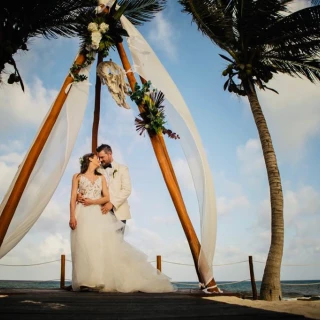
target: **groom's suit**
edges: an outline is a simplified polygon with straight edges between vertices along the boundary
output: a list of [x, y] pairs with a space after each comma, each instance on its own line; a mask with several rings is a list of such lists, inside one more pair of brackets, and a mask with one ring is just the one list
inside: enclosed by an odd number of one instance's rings
[[106, 178], [108, 185], [110, 196], [110, 200], [114, 207], [113, 211], [118, 220], [127, 220], [131, 218], [130, 212], [130, 208], [127, 200], [131, 193], [131, 182], [129, 172], [127, 167], [118, 163], [114, 161], [111, 164], [112, 168], [100, 169], [100, 171]]

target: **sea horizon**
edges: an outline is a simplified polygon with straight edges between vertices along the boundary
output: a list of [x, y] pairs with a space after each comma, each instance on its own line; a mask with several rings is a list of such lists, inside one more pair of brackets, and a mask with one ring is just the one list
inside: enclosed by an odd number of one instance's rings
[[[316, 297], [320, 298], [320, 280], [316, 279], [311, 280], [281, 280], [283, 299], [294, 299], [308, 297]], [[44, 280], [0, 280], [0, 290], [4, 289], [60, 289], [60, 279], [55, 279], [50, 281]], [[252, 296], [251, 280], [246, 281], [216, 281], [220, 289], [225, 292], [232, 292], [239, 293], [245, 296]], [[197, 281], [171, 281], [178, 289], [195, 289], [199, 288]], [[255, 281], [258, 293], [260, 290], [261, 281]], [[66, 280], [65, 285], [67, 286], [71, 284], [71, 280]]]

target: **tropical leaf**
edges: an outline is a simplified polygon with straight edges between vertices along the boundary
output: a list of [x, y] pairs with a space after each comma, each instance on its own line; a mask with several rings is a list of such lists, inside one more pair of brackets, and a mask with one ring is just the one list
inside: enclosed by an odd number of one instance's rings
[[163, 10], [165, 7], [167, 0], [118, 0], [118, 3], [121, 7], [124, 6], [126, 7], [125, 14], [126, 18], [134, 25], [141, 25], [146, 22], [150, 21], [155, 15], [157, 13]]
[[304, 43], [310, 41], [315, 40], [319, 40], [320, 30], [320, 5], [315, 7], [311, 7], [300, 10], [278, 20], [265, 29], [261, 31], [259, 38], [255, 41], [254, 45], [264, 44], [273, 45], [294, 45], [299, 46], [299, 48], [303, 49]]
[[277, 70], [279, 72], [287, 74], [291, 76], [301, 77], [305, 77], [312, 82], [320, 81], [320, 59], [309, 60], [311, 61], [301, 59], [300, 62], [297, 58], [293, 59], [289, 56], [286, 58], [279, 59], [275, 58], [270, 58], [269, 63], [273, 65]]

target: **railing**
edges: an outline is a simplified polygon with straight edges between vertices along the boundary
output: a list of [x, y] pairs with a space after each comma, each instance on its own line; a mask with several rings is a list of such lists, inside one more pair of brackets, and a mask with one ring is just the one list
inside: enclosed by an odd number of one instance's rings
[[[222, 264], [214, 264], [213, 267], [219, 267], [245, 263], [249, 262], [250, 279], [245, 279], [245, 280], [223, 283], [219, 283], [219, 286], [230, 285], [236, 284], [248, 281], [251, 281], [253, 299], [257, 300], [258, 298], [254, 273], [254, 267], [253, 263], [265, 264], [265, 262], [253, 260], [251, 255], [248, 260], [234, 262]], [[36, 266], [54, 263], [60, 261], [60, 286], [61, 289], [65, 289], [65, 278], [66, 262], [73, 262], [67, 259], [65, 255], [61, 255], [60, 259], [38, 263], [28, 264], [0, 264], [0, 266], [15, 267], [25, 267]], [[148, 261], [151, 263], [156, 263], [156, 268], [160, 271], [162, 271], [162, 263], [172, 264], [177, 265], [194, 267], [194, 264], [189, 264], [171, 261], [166, 260], [162, 260], [162, 256], [157, 255], [155, 261]], [[289, 283], [281, 283], [282, 285], [287, 286], [306, 286], [319, 285], [320, 282], [316, 283], [303, 283], [299, 284]], [[298, 267], [313, 266], [320, 266], [320, 264], [282, 264], [282, 266]], [[174, 282], [176, 283], [182, 285], [180, 286], [186, 285], [190, 288], [190, 285], [183, 282]], [[59, 279], [53, 279], [49, 280], [40, 281], [40, 282], [51, 281], [55, 281]], [[198, 285], [194, 285], [195, 287], [199, 287]]]

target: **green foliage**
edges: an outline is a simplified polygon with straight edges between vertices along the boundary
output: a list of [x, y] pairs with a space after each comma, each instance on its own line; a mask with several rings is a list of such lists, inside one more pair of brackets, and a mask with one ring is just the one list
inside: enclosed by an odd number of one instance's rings
[[223, 88], [240, 95], [245, 95], [255, 86], [261, 89], [268, 89], [275, 91], [267, 86], [268, 82], [273, 78], [274, 74], [281, 73], [297, 77], [305, 77], [312, 82], [320, 81], [320, 6], [312, 6], [293, 13], [288, 12], [288, 4], [293, 0], [178, 0], [183, 7], [184, 11], [192, 15], [193, 20], [204, 35], [208, 37], [223, 50], [227, 52], [229, 56], [219, 55], [228, 63], [222, 75], [228, 77]]
[[[118, 0], [111, 9], [112, 13], [98, 17], [96, 16], [95, 11], [97, 4], [97, 0], [34, 0], [22, 1], [18, 0], [13, 2], [8, 1], [3, 4], [0, 13], [0, 32], [1, 36], [0, 47], [0, 73], [3, 72], [6, 63], [14, 65], [16, 75], [19, 76], [21, 85], [23, 88], [23, 83], [15, 65], [13, 56], [20, 50], [28, 50], [28, 42], [31, 38], [40, 36], [49, 39], [56, 38], [60, 36], [67, 37], [71, 37], [80, 36], [82, 43], [82, 48], [86, 54], [85, 44], [89, 42], [90, 35], [87, 29], [89, 23], [95, 20], [107, 20], [110, 25], [110, 30], [103, 38], [100, 44], [99, 49], [106, 57], [109, 53], [109, 49], [118, 42], [123, 42], [122, 37], [128, 37], [127, 33], [122, 27], [119, 20], [124, 11], [129, 21], [136, 25], [140, 25], [152, 19], [156, 13], [162, 10], [165, 6], [166, 0]], [[116, 10], [116, 4], [120, 5], [120, 9]], [[12, 83], [12, 77], [9, 82]]]
[[141, 25], [146, 22], [151, 21], [155, 14], [163, 10], [165, 7], [167, 0], [118, 0], [118, 3], [121, 7], [124, 6], [126, 7], [125, 12], [126, 18], [134, 25]]
[[166, 134], [173, 139], [180, 139], [179, 135], [164, 127], [166, 122], [165, 119], [164, 107], [163, 103], [165, 98], [163, 93], [153, 88], [151, 92], [151, 83], [152, 82], [148, 81], [140, 87], [136, 82], [134, 92], [130, 92], [130, 96], [131, 100], [136, 102], [136, 104], [142, 106], [143, 110], [135, 120], [136, 128], [140, 135], [141, 135], [147, 130], [150, 135], [153, 135], [161, 133]]

